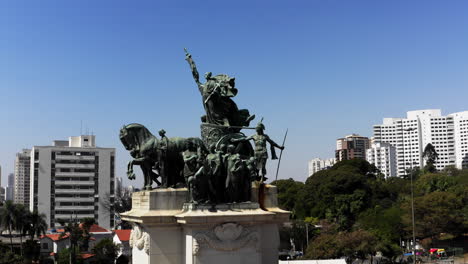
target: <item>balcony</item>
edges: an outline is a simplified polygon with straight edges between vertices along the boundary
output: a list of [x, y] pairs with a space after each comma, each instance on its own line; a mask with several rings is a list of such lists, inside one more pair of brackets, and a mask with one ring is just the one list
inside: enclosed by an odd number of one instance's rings
[[67, 155], [56, 155], [55, 158], [55, 160], [95, 160], [95, 157], [93, 156], [85, 156]]
[[94, 218], [94, 214], [75, 214], [69, 213], [71, 214], [56, 214], [55, 216], [55, 220], [58, 222], [59, 219], [63, 219], [66, 223], [68, 221], [72, 218], [73, 219], [75, 219], [75, 217], [79, 219], [88, 218]]
[[55, 166], [57, 168], [81, 168], [94, 169], [94, 164], [66, 164], [56, 163]]
[[92, 196], [88, 198], [82, 197], [76, 197], [78, 198], [72, 197], [55, 197], [55, 201], [56, 203], [59, 202], [94, 202], [94, 196]]
[[56, 171], [55, 176], [62, 176], [79, 177], [94, 177], [95, 173], [93, 172], [57, 172]]
[[94, 189], [55, 189], [55, 193], [59, 193], [76, 194], [94, 194]]
[[55, 183], [56, 187], [58, 185], [72, 185], [89, 186], [93, 186], [95, 184], [94, 181], [72, 181], [56, 180]]
[[74, 211], [87, 210], [94, 210], [94, 206], [76, 206], [73, 205], [69, 206], [55, 206], [55, 210], [69, 210], [71, 214]]

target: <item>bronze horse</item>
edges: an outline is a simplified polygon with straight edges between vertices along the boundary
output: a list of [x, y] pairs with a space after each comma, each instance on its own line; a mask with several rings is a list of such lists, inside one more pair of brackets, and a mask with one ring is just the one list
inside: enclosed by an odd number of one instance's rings
[[[186, 150], [190, 142], [203, 153], [207, 153], [207, 149], [200, 138], [179, 138], [181, 137], [168, 138], [164, 136], [161, 140], [156, 137], [144, 126], [140, 124], [132, 123], [121, 128], [119, 137], [126, 150], [130, 151], [130, 155], [134, 158], [128, 164], [127, 175], [129, 179], [134, 179], [135, 175], [133, 171], [133, 165], [139, 165], [142, 170], [144, 178], [144, 188], [151, 191], [153, 180], [163, 188], [170, 187], [181, 187], [186, 185], [182, 172], [184, 167], [182, 152]], [[161, 183], [156, 179], [161, 176]]]

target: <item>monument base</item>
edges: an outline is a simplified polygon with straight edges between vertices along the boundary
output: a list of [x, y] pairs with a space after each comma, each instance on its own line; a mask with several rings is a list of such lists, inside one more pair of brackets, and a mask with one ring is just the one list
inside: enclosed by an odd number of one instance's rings
[[122, 219], [134, 223], [134, 227], [131, 234], [130, 243], [132, 250], [133, 263], [164, 264], [195, 264], [220, 263], [224, 264], [259, 263], [269, 264], [278, 262], [279, 235], [278, 225], [289, 220], [289, 212], [279, 209], [277, 205], [276, 186], [267, 185], [259, 192], [258, 188], [252, 188], [253, 202], [211, 205], [201, 205], [185, 203], [188, 194], [186, 189], [159, 189], [134, 193], [132, 197], [132, 210], [123, 214]]

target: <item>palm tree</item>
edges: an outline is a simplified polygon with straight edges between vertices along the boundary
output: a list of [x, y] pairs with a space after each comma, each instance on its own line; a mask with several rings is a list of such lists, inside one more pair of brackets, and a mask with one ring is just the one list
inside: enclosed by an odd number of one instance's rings
[[42, 213], [41, 215], [37, 210], [34, 210], [33, 212], [29, 214], [29, 220], [28, 218], [29, 226], [27, 232], [30, 238], [30, 240], [34, 240], [35, 235], [38, 238], [46, 233], [47, 227], [46, 219], [46, 215]]
[[14, 220], [14, 228], [20, 235], [20, 245], [21, 256], [23, 256], [23, 244], [22, 239], [24, 234], [26, 234], [26, 233], [29, 228], [28, 224], [29, 216], [30, 213], [23, 204], [16, 204], [13, 216]]
[[9, 201], [6, 201], [0, 213], [0, 222], [3, 227], [8, 230], [10, 238], [10, 249], [12, 253], [13, 251], [13, 246], [12, 237], [11, 233], [13, 228], [16, 226], [15, 219], [14, 214], [15, 216], [15, 205], [12, 201], [8, 200]]

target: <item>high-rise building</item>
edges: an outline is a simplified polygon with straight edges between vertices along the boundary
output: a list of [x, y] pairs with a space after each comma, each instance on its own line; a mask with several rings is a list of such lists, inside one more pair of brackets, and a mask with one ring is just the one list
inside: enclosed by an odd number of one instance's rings
[[4, 202], [6, 197], [5, 189], [6, 188], [2, 187], [1, 181], [2, 177], [1, 165], [0, 167], [0, 203]]
[[14, 199], [14, 190], [15, 186], [14, 182], [15, 182], [14, 174], [12, 173], [11, 172], [8, 176], [8, 180], [6, 188], [6, 200], [10, 200], [13, 201]]
[[114, 216], [104, 204], [104, 201], [114, 202], [115, 182], [115, 149], [95, 147], [95, 135], [84, 135], [76, 137], [70, 137], [68, 141], [56, 140], [52, 146], [34, 146], [31, 152], [31, 173], [32, 177], [30, 193], [30, 210], [36, 209], [46, 215], [46, 221], [50, 227], [60, 227], [59, 220], [68, 221], [72, 218], [81, 219], [89, 217], [94, 218], [97, 224], [108, 229], [114, 226]]
[[461, 112], [455, 113], [449, 115], [453, 120], [455, 149], [455, 166], [460, 169], [463, 168], [468, 168], [468, 111]]
[[369, 148], [370, 142], [369, 138], [357, 135], [358, 134], [352, 134], [342, 138], [337, 139], [335, 156], [337, 162], [339, 161], [348, 160], [352, 159], [357, 158], [365, 159], [366, 151]]
[[406, 175], [408, 169], [425, 166], [426, 161], [422, 158], [424, 149], [429, 143], [433, 145], [439, 156], [434, 165], [439, 171], [450, 165], [454, 165], [459, 169], [468, 167], [468, 111], [451, 114], [442, 117], [440, 109], [423, 110], [409, 111], [406, 118], [383, 118], [383, 124], [378, 125], [374, 125], [374, 141], [388, 143], [396, 148], [396, 153], [397, 175], [400, 176]]
[[366, 160], [370, 163], [375, 165], [379, 171], [387, 177], [397, 176], [396, 155], [396, 148], [388, 143], [381, 142], [377, 142], [372, 144], [370, 148], [366, 152]]
[[335, 158], [325, 159], [316, 158], [311, 160], [310, 160], [308, 164], [308, 176], [311, 176], [317, 172], [322, 170], [327, 169], [331, 167], [336, 163], [336, 159]]
[[3, 203], [4, 202], [6, 197], [5, 188], [1, 186], [0, 187], [0, 203]]
[[29, 191], [30, 189], [30, 149], [23, 149], [22, 152], [16, 154], [15, 165], [15, 171], [14, 199], [14, 203], [23, 204], [27, 207], [29, 207], [30, 199]]

